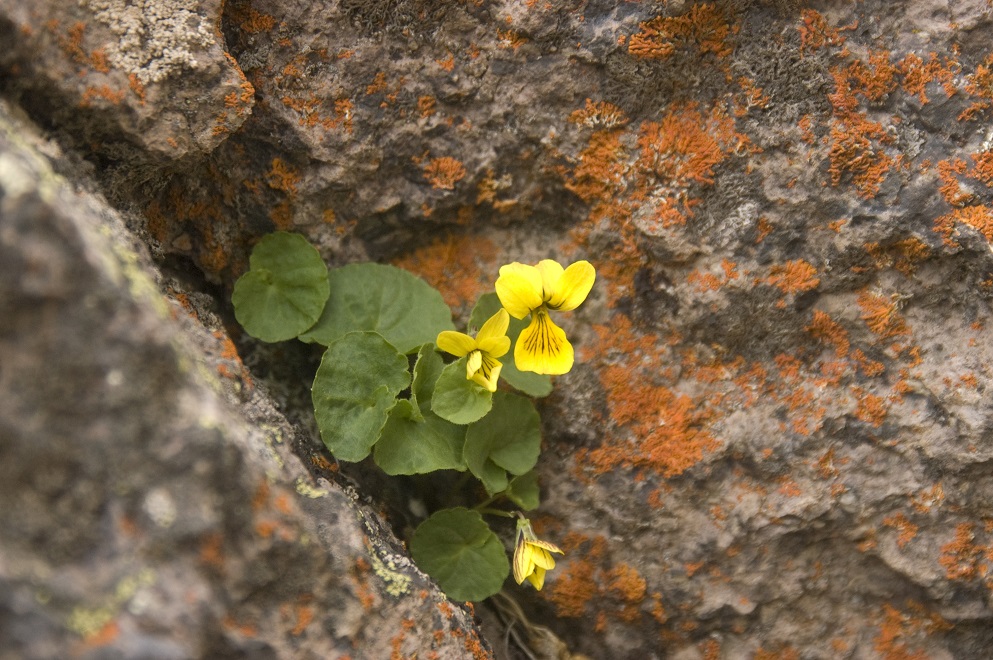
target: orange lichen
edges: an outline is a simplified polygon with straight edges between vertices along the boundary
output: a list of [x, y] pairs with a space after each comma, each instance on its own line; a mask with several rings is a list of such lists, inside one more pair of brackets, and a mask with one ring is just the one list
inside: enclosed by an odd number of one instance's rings
[[667, 59], [678, 51], [694, 51], [701, 55], [711, 53], [718, 57], [724, 58], [732, 52], [732, 46], [729, 42], [729, 38], [738, 33], [740, 25], [728, 25], [728, 15], [714, 3], [693, 4], [686, 14], [674, 17], [661, 16], [639, 24], [640, 32], [630, 36], [628, 43], [628, 52], [633, 56], [646, 59]]
[[813, 9], [804, 9], [801, 14], [802, 24], [798, 28], [801, 40], [800, 50], [801, 54], [819, 49], [826, 45], [839, 46], [844, 44], [845, 38], [841, 36], [839, 29], [830, 27], [823, 15]]
[[884, 604], [882, 613], [879, 619], [879, 633], [875, 639], [874, 648], [879, 657], [885, 660], [927, 660], [930, 656], [924, 651], [914, 650], [911, 644], [915, 641], [922, 641], [926, 635], [949, 628], [950, 624], [936, 613], [931, 613], [918, 603], [907, 601], [908, 611], [901, 612], [888, 603]]
[[80, 103], [80, 107], [91, 107], [96, 99], [101, 99], [111, 104], [116, 105], [120, 104], [124, 97], [126, 92], [119, 90], [115, 90], [107, 85], [102, 85], [95, 87], [87, 87], [84, 91]]
[[596, 353], [604, 363], [599, 368], [600, 381], [604, 388], [611, 422], [619, 436], [598, 448], [580, 451], [576, 462], [600, 473], [623, 467], [644, 467], [665, 477], [679, 475], [700, 461], [706, 452], [716, 448], [717, 442], [705, 429], [706, 413], [688, 396], [635, 375], [649, 363], [652, 372], [658, 374], [657, 364], [664, 362], [664, 349], [657, 348], [651, 337], [639, 337], [626, 316], [617, 315], [609, 326], [595, 327], [599, 340]]
[[624, 127], [629, 121], [627, 115], [616, 105], [603, 101], [594, 103], [588, 97], [585, 102], [585, 107], [570, 114], [568, 118], [568, 122], [599, 130]]
[[852, 388], [857, 400], [857, 404], [855, 413], [855, 417], [861, 421], [868, 423], [875, 427], [880, 427], [888, 414], [888, 408], [884, 399], [861, 388], [854, 387]]
[[955, 207], [960, 207], [973, 200], [973, 193], [963, 190], [959, 177], [967, 175], [967, 162], [959, 157], [954, 159], [943, 160], [938, 163], [939, 178], [942, 183], [938, 190], [948, 204]]
[[908, 94], [916, 95], [922, 104], [930, 103], [926, 92], [926, 88], [929, 83], [936, 82], [941, 84], [946, 96], [955, 94], [954, 79], [960, 68], [957, 62], [947, 57], [939, 60], [938, 54], [931, 52], [926, 63], [918, 54], [910, 53], [897, 65], [903, 77], [902, 87]]
[[579, 154], [577, 164], [564, 186], [587, 202], [606, 199], [613, 194], [619, 192], [623, 186], [622, 179], [629, 167], [626, 161], [626, 150], [621, 141], [622, 132], [618, 130], [599, 130], [591, 135], [588, 146]]
[[270, 188], [292, 194], [297, 193], [297, 185], [301, 178], [298, 171], [284, 162], [282, 158], [276, 157], [271, 160], [271, 168], [266, 174], [266, 181]]
[[975, 119], [977, 115], [993, 106], [993, 54], [990, 54], [982, 64], [978, 65], [974, 73], [966, 77], [967, 81], [965, 91], [970, 95], [978, 99], [959, 115], [958, 120], [963, 121]]
[[862, 311], [861, 317], [866, 323], [870, 330], [881, 338], [891, 338], [910, 334], [910, 330], [902, 316], [897, 311], [898, 307], [897, 302], [892, 299], [865, 291], [858, 295], [857, 303]]
[[848, 353], [850, 346], [848, 332], [843, 326], [836, 322], [825, 312], [815, 310], [810, 324], [804, 329], [815, 338], [833, 346], [838, 357], [844, 357]]
[[419, 113], [422, 118], [426, 118], [435, 114], [437, 102], [435, 98], [431, 96], [425, 95], [419, 97], [417, 104]]
[[528, 42], [528, 39], [513, 30], [505, 30], [497, 29], [497, 47], [501, 49], [511, 49], [516, 50]]
[[133, 73], [128, 75], [129, 87], [138, 98], [141, 105], [145, 105], [145, 90], [143, 85], [137, 75]]
[[978, 204], [954, 209], [949, 213], [941, 216], [934, 221], [934, 231], [943, 236], [943, 241], [948, 245], [956, 245], [958, 241], [954, 239], [958, 225], [965, 225], [977, 231], [984, 236], [987, 241], [993, 243], [993, 210], [984, 205]]
[[434, 189], [446, 190], [450, 190], [454, 189], [456, 183], [463, 179], [466, 175], [466, 170], [462, 162], [450, 157], [439, 157], [430, 160], [423, 169], [425, 177]]
[[901, 511], [883, 519], [883, 525], [893, 528], [898, 531], [897, 544], [899, 548], [903, 548], [912, 540], [916, 537], [919, 527], [910, 521]]
[[380, 70], [375, 76], [373, 82], [368, 85], [365, 91], [366, 95], [373, 95], [385, 91], [388, 87], [386, 79], [386, 74]]
[[640, 619], [641, 613], [639, 606], [644, 600], [647, 593], [646, 582], [636, 569], [627, 564], [619, 564], [606, 572], [606, 590], [613, 593], [622, 603], [618, 613], [619, 619], [629, 622], [634, 622]]
[[252, 7], [248, 6], [245, 10], [235, 10], [236, 21], [242, 30], [250, 34], [254, 34], [270, 31], [277, 26], [277, 21], [273, 16], [261, 13]]
[[860, 60], [855, 60], [845, 69], [844, 74], [849, 78], [849, 83], [857, 94], [864, 96], [871, 103], [879, 103], [885, 100], [898, 86], [897, 75], [901, 70], [890, 62], [890, 52], [885, 51], [870, 51], [868, 65]]
[[105, 48], [101, 47], [92, 52], [89, 59], [91, 64], [95, 70], [101, 73], [109, 73], [110, 69], [110, 65]]
[[883, 179], [897, 162], [883, 150], [884, 145], [892, 144], [893, 138], [880, 123], [868, 119], [865, 114], [859, 111], [859, 102], [853, 89], [853, 83], [862, 84], [859, 80], [854, 79], [849, 70], [835, 67], [831, 72], [835, 83], [835, 90], [828, 96], [834, 109], [829, 137], [830, 147], [829, 155], [831, 185], [838, 186], [844, 178], [849, 177], [861, 197], [870, 198], [877, 194]]
[[557, 617], [578, 618], [584, 615], [587, 604], [597, 596], [598, 587], [594, 579], [595, 566], [590, 560], [574, 559], [557, 575], [555, 581], [547, 592], [547, 598], [554, 604]]
[[673, 108], [663, 118], [661, 122], [644, 122], [637, 142], [640, 152], [637, 164], [639, 171], [647, 175], [641, 183], [642, 194], [649, 198], [656, 211], [656, 223], [663, 228], [684, 223], [693, 215], [693, 207], [700, 203], [691, 193], [691, 187], [712, 185], [714, 181], [714, 168], [726, 159], [729, 153], [744, 146], [747, 139], [734, 131], [734, 121], [718, 108], [704, 115], [695, 105]]
[[480, 295], [491, 289], [496, 265], [496, 245], [488, 239], [474, 236], [459, 236], [446, 239], [438, 239], [427, 246], [413, 251], [395, 260], [394, 265], [419, 275], [434, 287], [438, 289], [449, 306], [456, 308], [474, 304]]
[[878, 123], [862, 119], [848, 122], [840, 122], [832, 126], [830, 133], [831, 147], [829, 154], [830, 165], [829, 170], [832, 185], [837, 186], [848, 175], [861, 198], [873, 198], [879, 191], [882, 181], [894, 164], [893, 158], [873, 145], [872, 138], [884, 143], [891, 142], [891, 138]]
[[884, 246], [878, 243], [872, 242], [865, 245], [866, 250], [873, 259], [877, 268], [892, 268], [906, 276], [910, 277], [916, 272], [917, 264], [930, 256], [930, 249], [926, 243], [917, 237], [911, 237]]
[[942, 546], [942, 554], [939, 560], [940, 564], [945, 568], [948, 579], [957, 580], [971, 580], [977, 577], [986, 577], [991, 567], [986, 560], [992, 559], [982, 546], [975, 543], [975, 524], [966, 522], [957, 525], [954, 540]]
[[444, 71], [449, 72], [453, 71], [455, 64], [455, 58], [453, 53], [449, 52], [446, 58], [440, 60], [436, 59], [435, 61]]
[[115, 621], [109, 621], [96, 631], [89, 634], [83, 639], [83, 648], [88, 649], [94, 649], [112, 644], [120, 635], [121, 630], [119, 624]]
[[801, 259], [789, 261], [781, 265], [775, 265], [770, 269], [770, 273], [764, 282], [770, 285], [775, 286], [787, 294], [795, 294], [814, 289], [819, 285], [820, 281], [818, 277], [816, 268], [806, 261]]

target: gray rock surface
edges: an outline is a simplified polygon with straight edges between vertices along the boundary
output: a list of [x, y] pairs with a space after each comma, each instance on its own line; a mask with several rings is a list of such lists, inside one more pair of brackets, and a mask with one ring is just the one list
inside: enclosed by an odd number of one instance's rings
[[[993, 642], [993, 411], [990, 342], [993, 289], [993, 55], [990, 50], [993, 8], [988, 0], [624, 2], [341, 0], [335, 2], [230, 0], [221, 6], [148, 1], [145, 9], [190, 20], [157, 23], [179, 49], [163, 55], [147, 44], [100, 72], [92, 53], [116, 54], [128, 40], [128, 7], [88, 2], [50, 8], [57, 31], [41, 9], [0, 1], [0, 35], [14, 45], [0, 57], [0, 89], [93, 165], [96, 178], [159, 260], [191, 260], [202, 272], [202, 299], [220, 311], [256, 237], [276, 228], [303, 232], [331, 263], [388, 259], [425, 277], [463, 312], [507, 261], [589, 258], [600, 275], [592, 300], [564, 321], [582, 359], [542, 405], [545, 433], [539, 530], [568, 551], [541, 593], [518, 592], [525, 613], [576, 651], [598, 658], [984, 658]], [[111, 536], [38, 523], [54, 548], [108, 548]], [[16, 271], [26, 286], [40, 287], [77, 261], [68, 256]], [[395, 507], [409, 493], [346, 467], [364, 491]], [[123, 90], [136, 69], [148, 76], [146, 105], [126, 94], [117, 104], [86, 89]], [[69, 407], [89, 400], [86, 369], [58, 381], [71, 395], [45, 399]], [[128, 416], [122, 403], [115, 421], [95, 428], [158, 428], [155, 410]], [[273, 367], [263, 385], [297, 392], [309, 378]], [[83, 482], [63, 475], [61, 489], [40, 484], [18, 491], [20, 498], [55, 497]], [[305, 422], [293, 426], [296, 453], [307, 458], [319, 449]], [[134, 387], [96, 398], [103, 405], [125, 395], [176, 411]], [[256, 372], [266, 371], [265, 357], [246, 342], [237, 345]], [[109, 361], [116, 325], [90, 333], [110, 345], [91, 359]], [[150, 356], [165, 354], [155, 323], [142, 342]], [[54, 421], [23, 412], [3, 418], [41, 429]], [[233, 423], [256, 426], [246, 391]], [[323, 580], [347, 583], [348, 566], [327, 564]], [[228, 356], [223, 384], [241, 380], [241, 365]], [[302, 421], [307, 412], [288, 394], [287, 415]], [[73, 496], [106, 516], [93, 494]], [[143, 498], [128, 515], [147, 517]]]

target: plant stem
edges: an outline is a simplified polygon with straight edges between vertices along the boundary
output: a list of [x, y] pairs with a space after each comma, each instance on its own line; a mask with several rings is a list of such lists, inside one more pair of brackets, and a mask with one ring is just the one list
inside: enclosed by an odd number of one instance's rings
[[481, 508], [482, 504], [481, 506], [474, 507], [474, 510], [482, 514], [486, 515], [486, 514], [510, 518], [516, 517], [514, 513], [492, 508]]

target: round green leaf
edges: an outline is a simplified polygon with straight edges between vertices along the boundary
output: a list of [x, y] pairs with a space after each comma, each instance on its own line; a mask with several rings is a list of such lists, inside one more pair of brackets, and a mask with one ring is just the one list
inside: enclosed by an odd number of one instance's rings
[[540, 418], [531, 401], [518, 395], [499, 391], [494, 395], [492, 410], [484, 421], [472, 424], [468, 427], [465, 448], [465, 460], [470, 469], [488, 459], [498, 466], [518, 475], [528, 472], [536, 465], [540, 450]]
[[[507, 333], [512, 343], [512, 348], [505, 357], [500, 359], [504, 366], [499, 376], [516, 389], [533, 397], [544, 397], [552, 392], [552, 381], [550, 376], [520, 371], [516, 368], [513, 356], [513, 348], [522, 330], [527, 327], [529, 320], [521, 320], [511, 317]], [[478, 328], [502, 307], [498, 297], [495, 293], [487, 293], [480, 297], [470, 316], [470, 327]]]
[[390, 409], [396, 404], [396, 395], [410, 384], [407, 359], [378, 334], [371, 332], [357, 332], [348, 334], [328, 346], [316, 375], [312, 389], [312, 397], [317, 421], [323, 441], [334, 456], [340, 460], [356, 462], [368, 456], [386, 422]]
[[454, 330], [451, 318], [451, 312], [438, 291], [419, 278], [408, 272], [392, 266], [372, 263], [359, 263], [332, 270], [328, 274], [330, 297], [317, 323], [301, 336], [300, 340], [328, 345], [350, 331], [374, 331], [380, 334], [403, 354], [409, 353], [427, 342], [433, 342], [441, 330]]
[[266, 235], [255, 247], [250, 258], [250, 270], [236, 281], [232, 296], [236, 319], [250, 335], [267, 342], [276, 342], [294, 338], [308, 329], [319, 319], [329, 295], [328, 271], [317, 250], [301, 235], [282, 232]]
[[457, 601], [477, 601], [485, 599], [499, 591], [509, 573], [509, 562], [502, 543], [484, 521], [479, 513], [463, 508], [439, 510], [417, 528], [411, 540], [410, 547], [411, 553], [418, 566], [432, 577], [449, 597]]
[[399, 400], [391, 411], [374, 450], [374, 461], [389, 475], [423, 474], [445, 469], [464, 470], [463, 451], [465, 436], [465, 427], [450, 423], [429, 412], [425, 413], [420, 420], [414, 417], [415, 407], [409, 400]]
[[455, 424], [468, 424], [479, 420], [490, 410], [492, 403], [492, 393], [466, 378], [466, 358], [464, 357], [444, 367], [437, 379], [431, 401], [431, 409], [437, 415]]
[[506, 490], [505, 494], [508, 499], [516, 504], [525, 511], [536, 509], [539, 505], [540, 501], [540, 495], [537, 472], [533, 470], [525, 474], [518, 476], [511, 480]]

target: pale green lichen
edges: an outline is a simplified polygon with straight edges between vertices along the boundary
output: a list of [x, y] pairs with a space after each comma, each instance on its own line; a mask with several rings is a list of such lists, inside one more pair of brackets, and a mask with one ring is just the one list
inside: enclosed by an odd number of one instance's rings
[[133, 575], [127, 576], [118, 582], [112, 595], [107, 598], [103, 604], [95, 607], [76, 607], [69, 616], [66, 623], [68, 629], [84, 637], [96, 634], [119, 614], [122, 607], [136, 595], [141, 589], [153, 585], [156, 579], [155, 572], [151, 569], [146, 568]]
[[394, 561], [388, 557], [384, 560], [374, 549], [369, 553], [370, 557], [372, 570], [378, 576], [386, 583], [386, 592], [396, 598], [409, 593], [411, 578], [398, 570]]
[[324, 497], [328, 495], [329, 491], [312, 486], [304, 477], [299, 477], [295, 483], [295, 488], [298, 494], [313, 499]]

